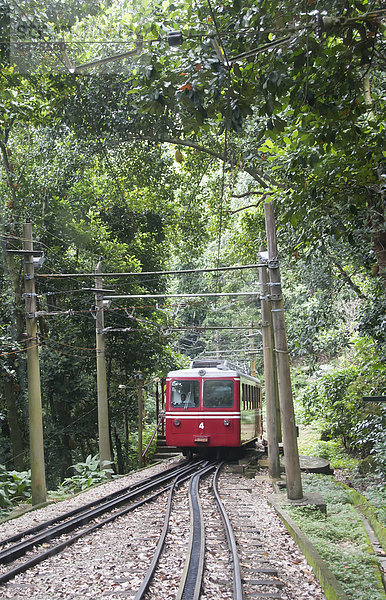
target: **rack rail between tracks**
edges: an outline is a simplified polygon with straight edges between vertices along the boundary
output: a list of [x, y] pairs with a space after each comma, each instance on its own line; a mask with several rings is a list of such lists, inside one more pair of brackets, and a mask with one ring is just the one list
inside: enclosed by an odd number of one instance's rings
[[[223, 522], [230, 553], [233, 570], [233, 600], [243, 600], [243, 592], [241, 574], [236, 542], [231, 523], [221, 499], [217, 488], [219, 472], [223, 463], [217, 464], [212, 464], [201, 466], [197, 473], [190, 475], [189, 499], [191, 519], [190, 526], [190, 535], [185, 565], [177, 595], [175, 600], [198, 600], [202, 586], [204, 567], [205, 543], [205, 529], [199, 494], [199, 486], [200, 478], [214, 470], [215, 472], [212, 483], [212, 487], [216, 502]], [[136, 594], [134, 600], [142, 600], [147, 592], [152, 580], [155, 575], [158, 562], [166, 541], [172, 507], [173, 495], [176, 488], [189, 477], [180, 475], [175, 480], [174, 484], [170, 489], [163, 529], [151, 563], [143, 581]]]

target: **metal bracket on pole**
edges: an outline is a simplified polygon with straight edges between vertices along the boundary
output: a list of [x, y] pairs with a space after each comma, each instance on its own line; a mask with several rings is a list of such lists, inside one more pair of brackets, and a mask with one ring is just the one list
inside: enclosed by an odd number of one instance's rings
[[267, 265], [269, 269], [278, 269], [279, 267], [279, 262], [278, 258], [276, 258], [267, 261]]
[[283, 296], [280, 294], [271, 294], [270, 298], [271, 298], [272, 301], [279, 301], [283, 299]]

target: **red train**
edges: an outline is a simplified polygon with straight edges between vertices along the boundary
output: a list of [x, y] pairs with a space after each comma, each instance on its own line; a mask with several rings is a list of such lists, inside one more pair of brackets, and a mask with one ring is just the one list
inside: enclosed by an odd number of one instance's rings
[[168, 373], [166, 381], [166, 445], [179, 447], [185, 455], [190, 457], [194, 454], [214, 454], [219, 457], [253, 442], [263, 434], [261, 385], [258, 379], [244, 373], [226, 361], [210, 359], [193, 361], [189, 369], [175, 371]]

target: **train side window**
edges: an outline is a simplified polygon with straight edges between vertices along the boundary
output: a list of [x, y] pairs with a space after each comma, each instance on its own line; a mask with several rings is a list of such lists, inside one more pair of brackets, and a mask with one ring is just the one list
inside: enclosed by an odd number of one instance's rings
[[206, 380], [204, 383], [203, 402], [203, 406], [207, 408], [229, 408], [233, 406], [234, 400], [234, 385], [233, 381], [223, 380]]
[[200, 390], [200, 386], [199, 381], [193, 380], [173, 380], [171, 383], [171, 401], [170, 399], [171, 408], [180, 409], [185, 409], [199, 406]]
[[245, 402], [246, 404], [246, 386], [243, 382], [242, 387], [242, 407], [244, 411], [246, 407]]

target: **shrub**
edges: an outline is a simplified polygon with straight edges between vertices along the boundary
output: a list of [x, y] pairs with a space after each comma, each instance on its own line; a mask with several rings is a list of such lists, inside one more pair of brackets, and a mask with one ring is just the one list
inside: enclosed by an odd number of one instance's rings
[[0, 508], [6, 508], [12, 506], [22, 501], [29, 499], [31, 495], [31, 474], [30, 470], [21, 472], [17, 471], [7, 471], [4, 465], [0, 465]]
[[354, 351], [350, 359], [350, 364], [345, 364], [321, 376], [304, 390], [302, 399], [305, 411], [305, 417], [308, 422], [319, 419], [329, 438], [341, 438], [346, 449], [356, 452], [366, 458], [370, 453], [374, 456], [376, 467], [379, 473], [386, 474], [386, 449], [384, 439], [384, 430], [386, 422], [386, 408], [374, 403], [363, 403], [363, 396], [381, 395], [386, 387], [386, 373], [385, 364], [379, 356], [376, 345], [370, 338], [358, 338], [354, 343]]
[[80, 492], [100, 483], [106, 482], [113, 471], [108, 466], [110, 461], [104, 461], [103, 466], [103, 470], [100, 469], [100, 463], [98, 454], [94, 456], [88, 455], [85, 462], [79, 462], [69, 467], [74, 469], [77, 474], [67, 478], [61, 483], [56, 491], [50, 491], [49, 494], [52, 497], [60, 497]]

